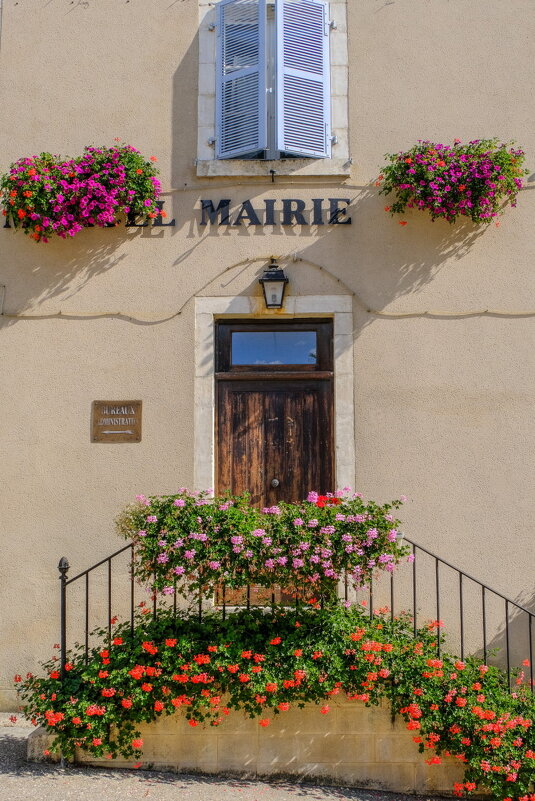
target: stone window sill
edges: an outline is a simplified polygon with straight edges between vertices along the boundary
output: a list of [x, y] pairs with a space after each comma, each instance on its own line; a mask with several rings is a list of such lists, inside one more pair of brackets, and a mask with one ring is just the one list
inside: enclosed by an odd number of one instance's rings
[[271, 177], [271, 170], [275, 171], [275, 177], [292, 175], [301, 176], [349, 176], [351, 172], [351, 160], [339, 158], [329, 159], [319, 159], [297, 158], [296, 159], [268, 160], [241, 160], [237, 159], [221, 160], [214, 159], [208, 160], [197, 160], [196, 165], [197, 177], [238, 177], [242, 176], [255, 177]]

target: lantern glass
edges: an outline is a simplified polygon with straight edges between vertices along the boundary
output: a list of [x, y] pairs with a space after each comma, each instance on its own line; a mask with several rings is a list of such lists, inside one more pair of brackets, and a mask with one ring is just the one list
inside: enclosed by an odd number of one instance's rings
[[272, 265], [267, 269], [259, 280], [262, 286], [266, 308], [275, 308], [279, 309], [283, 307], [283, 303], [285, 290], [288, 279], [283, 270], [276, 265]]
[[282, 302], [285, 286], [285, 282], [281, 281], [270, 281], [263, 284], [266, 306], [269, 308], [278, 308], [282, 307]]

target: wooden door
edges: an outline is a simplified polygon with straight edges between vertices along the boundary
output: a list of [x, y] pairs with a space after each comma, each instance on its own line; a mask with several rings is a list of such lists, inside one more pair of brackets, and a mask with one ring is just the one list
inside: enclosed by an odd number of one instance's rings
[[333, 353], [332, 320], [315, 320], [285, 321], [222, 321], [216, 324], [216, 357], [217, 407], [216, 420], [217, 492], [228, 490], [235, 494], [250, 492], [252, 503], [269, 507], [280, 501], [300, 502], [311, 489], [323, 494], [335, 490], [333, 427]]
[[262, 506], [271, 506], [282, 500], [296, 502], [305, 499], [309, 490], [315, 490], [323, 494], [334, 490], [332, 432], [332, 386], [330, 381], [309, 379], [295, 380], [282, 379], [279, 374], [276, 379], [251, 381], [218, 381], [217, 470], [218, 491], [228, 489], [235, 494], [250, 493], [252, 503]]

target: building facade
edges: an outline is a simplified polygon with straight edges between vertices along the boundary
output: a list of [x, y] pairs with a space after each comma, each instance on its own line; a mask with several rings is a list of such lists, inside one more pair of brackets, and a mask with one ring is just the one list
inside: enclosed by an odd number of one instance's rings
[[[533, 123], [535, 18], [529, 0], [410, 0], [299, 0], [296, 19], [276, 20], [277, 6], [256, 1], [148, 0], [26, 0], [2, 6], [0, 163], [3, 172], [19, 157], [44, 151], [75, 156], [86, 145], [111, 145], [116, 137], [158, 158], [166, 218], [156, 223], [87, 229], [72, 239], [37, 243], [10, 228], [0, 228], [2, 395], [2, 512], [0, 706], [9, 710], [15, 703], [12, 674], [34, 669], [58, 638], [58, 559], [65, 554], [77, 573], [120, 547], [112, 521], [137, 493], [168, 494], [180, 487], [250, 490], [257, 500], [275, 501], [307, 490], [351, 486], [382, 502], [405, 494], [403, 523], [411, 538], [512, 598], [533, 607], [534, 339], [535, 332], [533, 190], [529, 177], [516, 209], [507, 208], [497, 227], [430, 220], [423, 212], [409, 211], [402, 226], [386, 212], [376, 183], [386, 152], [404, 151], [420, 139], [447, 143], [492, 137], [521, 144], [530, 160], [535, 150]], [[101, 420], [131, 419], [134, 400], [141, 401], [142, 428], [130, 442], [98, 441], [92, 428], [95, 401], [102, 401]], [[259, 280], [273, 259], [289, 278], [282, 310], [267, 309]], [[241, 128], [232, 114], [238, 100], [251, 111]]]

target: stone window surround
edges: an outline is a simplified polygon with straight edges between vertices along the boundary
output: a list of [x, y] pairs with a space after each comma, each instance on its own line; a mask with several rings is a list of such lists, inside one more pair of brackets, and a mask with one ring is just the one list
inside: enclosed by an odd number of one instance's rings
[[216, 63], [215, 2], [211, 0], [199, 0], [199, 67], [198, 96], [198, 140], [196, 166], [197, 175], [204, 177], [233, 176], [270, 176], [270, 170], [275, 170], [277, 175], [329, 176], [339, 175], [345, 176], [350, 174], [351, 162], [349, 151], [348, 120], [348, 60], [346, 0], [329, 0], [329, 15], [335, 26], [330, 35], [332, 134], [338, 139], [332, 147], [332, 157], [328, 159], [303, 158], [274, 160], [216, 159], [214, 146], [209, 142], [215, 138], [215, 101]]
[[335, 472], [337, 488], [354, 487], [355, 474], [354, 407], [353, 346], [353, 323], [352, 298], [346, 295], [290, 296], [285, 299], [284, 309], [276, 314], [265, 308], [263, 298], [242, 296], [200, 297], [195, 298], [195, 359], [194, 416], [194, 487], [198, 490], [214, 488], [215, 480], [215, 341], [214, 320], [228, 318], [266, 319], [270, 318], [274, 320], [319, 317], [331, 317], [334, 324], [334, 408]]

